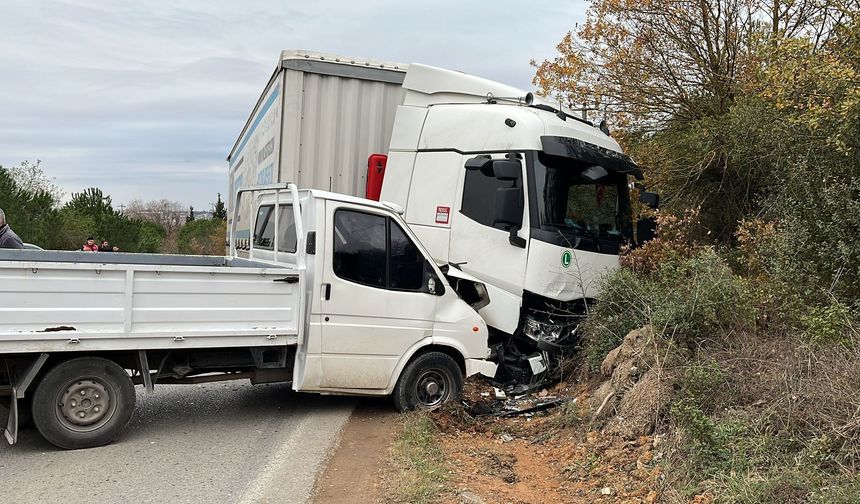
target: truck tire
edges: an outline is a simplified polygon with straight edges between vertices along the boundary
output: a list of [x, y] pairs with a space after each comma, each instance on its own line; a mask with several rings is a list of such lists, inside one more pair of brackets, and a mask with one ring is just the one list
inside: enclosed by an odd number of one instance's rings
[[107, 444], [116, 438], [129, 421], [135, 406], [136, 396], [133, 383], [124, 369], [112, 361], [103, 358], [83, 357], [60, 363], [49, 371], [39, 383], [34, 394], [32, 412], [34, 423], [45, 439], [59, 448], [68, 449], [90, 448]]
[[451, 356], [440, 352], [429, 352], [419, 356], [407, 365], [401, 374], [392, 394], [396, 408], [402, 412], [418, 409], [431, 409], [457, 398], [461, 395], [463, 387], [463, 375], [459, 366]]

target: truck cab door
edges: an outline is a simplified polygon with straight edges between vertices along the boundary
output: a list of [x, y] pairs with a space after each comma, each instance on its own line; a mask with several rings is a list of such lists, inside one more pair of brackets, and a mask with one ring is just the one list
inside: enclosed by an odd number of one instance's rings
[[370, 207], [331, 200], [325, 203], [326, 240], [322, 246], [325, 256], [320, 292], [321, 362], [320, 388], [353, 389], [386, 389], [401, 357], [417, 342], [432, 335], [438, 297], [428, 289], [428, 271], [434, 276], [427, 260], [416, 245], [413, 236], [388, 214]]
[[[458, 191], [457, 210], [452, 217], [449, 262], [463, 271], [485, 282], [491, 301], [489, 305], [479, 311], [490, 326], [512, 334], [519, 323], [519, 314], [528, 258], [529, 216], [527, 211], [528, 205], [522, 156], [514, 154], [495, 154], [491, 156], [464, 155]], [[513, 234], [510, 223], [499, 222], [498, 218], [503, 215], [511, 221], [511, 208], [497, 207], [513, 204], [511, 196], [519, 197], [519, 225]], [[505, 174], [498, 169], [494, 170], [492, 161], [505, 161]]]

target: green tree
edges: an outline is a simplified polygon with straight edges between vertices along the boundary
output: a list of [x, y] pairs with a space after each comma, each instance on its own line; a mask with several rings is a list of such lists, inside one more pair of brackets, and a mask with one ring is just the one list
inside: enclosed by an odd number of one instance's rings
[[194, 210], [193, 206], [190, 206], [188, 215], [186, 217], [186, 224], [191, 222], [195, 220], [195, 217]]
[[136, 251], [144, 253], [157, 253], [161, 251], [162, 245], [167, 234], [165, 229], [159, 225], [155, 223], [147, 221], [135, 221], [139, 229], [139, 236]]
[[9, 173], [19, 189], [25, 192], [32, 194], [39, 192], [45, 192], [51, 195], [55, 205], [59, 203], [63, 195], [62, 189], [55, 183], [54, 179], [47, 176], [41, 168], [41, 160], [38, 160], [34, 163], [25, 160], [18, 166], [9, 168]]
[[[818, 57], [845, 52], [840, 45], [841, 33], [859, 9], [857, 0], [816, 0], [745, 2], [734, 0], [703, 0], [695, 2], [668, 0], [596, 0], [590, 4], [585, 23], [560, 41], [558, 57], [534, 64], [537, 70], [534, 81], [543, 93], [572, 104], [583, 103], [611, 119], [617, 138], [642, 165], [670, 208], [701, 206], [701, 223], [712, 238], [729, 243], [739, 220], [763, 212], [762, 199], [770, 193], [784, 161], [793, 158], [796, 141], [807, 137], [782, 136], [785, 111], [775, 107], [774, 100], [765, 93], [766, 74], [782, 64], [773, 52], [799, 40]], [[790, 83], [801, 80], [806, 71], [784, 74]]]
[[47, 190], [37, 187], [27, 190], [20, 188], [16, 182], [12, 172], [0, 166], [0, 206], [5, 212], [8, 223], [25, 242], [36, 244], [45, 248], [54, 248], [57, 243], [56, 231], [59, 227], [59, 216], [54, 206], [54, 195]]
[[214, 218], [212, 219], [198, 219], [187, 224], [180, 229], [178, 239], [178, 252], [184, 254], [207, 255], [223, 255], [225, 250], [226, 221]]
[[218, 193], [216, 202], [214, 208], [213, 214], [213, 218], [224, 220], [228, 219], [227, 218], [227, 214], [226, 207], [223, 201], [222, 201], [220, 193]]

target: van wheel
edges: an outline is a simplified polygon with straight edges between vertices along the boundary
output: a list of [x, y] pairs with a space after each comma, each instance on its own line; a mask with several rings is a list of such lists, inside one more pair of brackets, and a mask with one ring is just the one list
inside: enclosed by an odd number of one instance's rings
[[393, 398], [396, 408], [400, 411], [407, 411], [417, 409], [428, 409], [436, 407], [459, 397], [463, 388], [463, 376], [459, 366], [450, 355], [439, 352], [428, 352], [418, 357], [406, 366], [395, 387], [393, 394]]
[[136, 397], [133, 383], [124, 369], [112, 361], [103, 358], [85, 357], [70, 360], [59, 364], [47, 373], [37, 387], [33, 399], [32, 415], [34, 423], [46, 440], [63, 449], [79, 449], [105, 445], [114, 440], [130, 420], [135, 405]]

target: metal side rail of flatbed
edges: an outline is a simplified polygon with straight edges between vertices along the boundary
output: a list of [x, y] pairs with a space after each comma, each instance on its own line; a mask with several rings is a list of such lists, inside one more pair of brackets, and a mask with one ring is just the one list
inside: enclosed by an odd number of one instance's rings
[[0, 251], [0, 354], [76, 351], [101, 351], [223, 347], [273, 346], [295, 344], [298, 336], [299, 270], [240, 259], [220, 257], [171, 256], [151, 254], [97, 254], [80, 252]]

